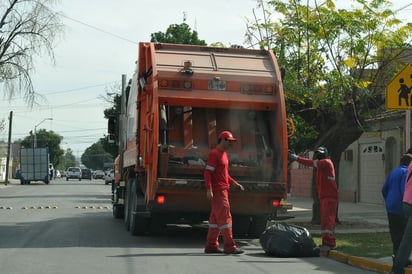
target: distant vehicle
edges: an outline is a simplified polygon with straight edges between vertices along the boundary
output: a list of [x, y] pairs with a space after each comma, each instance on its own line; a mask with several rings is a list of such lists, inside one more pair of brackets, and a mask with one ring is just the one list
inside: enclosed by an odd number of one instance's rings
[[66, 176], [66, 181], [68, 181], [70, 179], [79, 179], [77, 180], [81, 181], [81, 173], [82, 173], [80, 168], [78, 167], [70, 167], [67, 169]]
[[93, 178], [96, 179], [104, 179], [105, 177], [105, 172], [102, 170], [96, 170], [93, 175]]
[[20, 180], [21, 184], [29, 184], [33, 181], [42, 181], [46, 184], [49, 184], [50, 180], [49, 167], [49, 151], [47, 147], [43, 148], [20, 148]]
[[106, 185], [111, 184], [114, 182], [114, 170], [112, 169], [110, 170], [108, 170], [105, 177], [105, 183]]
[[92, 173], [90, 169], [81, 169], [81, 178], [83, 179], [87, 179], [92, 180]]

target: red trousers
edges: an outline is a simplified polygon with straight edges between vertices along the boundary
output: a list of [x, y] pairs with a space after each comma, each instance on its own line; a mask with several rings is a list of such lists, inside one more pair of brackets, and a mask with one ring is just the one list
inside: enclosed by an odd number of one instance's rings
[[338, 200], [334, 198], [321, 198], [320, 201], [321, 224], [322, 245], [333, 247], [337, 246], [336, 245], [336, 238], [334, 233], [335, 229], [336, 214], [338, 202]]
[[233, 239], [232, 228], [232, 217], [230, 211], [230, 205], [228, 195], [228, 190], [222, 190], [213, 192], [213, 197], [211, 201], [211, 211], [209, 219], [209, 227], [205, 249], [206, 252], [217, 250], [219, 247], [219, 243], [218, 239], [220, 234], [222, 235], [224, 244], [224, 252], [231, 252], [237, 248], [235, 243]]

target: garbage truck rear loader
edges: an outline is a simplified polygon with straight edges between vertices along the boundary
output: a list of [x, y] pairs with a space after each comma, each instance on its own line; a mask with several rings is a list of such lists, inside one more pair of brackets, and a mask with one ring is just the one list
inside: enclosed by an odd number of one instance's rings
[[168, 44], [140, 43], [137, 70], [131, 82], [123, 126], [124, 150], [115, 161], [116, 181], [113, 191], [113, 213], [116, 218], [124, 218], [125, 227], [135, 236], [158, 231], [167, 225], [179, 223], [196, 224], [207, 221], [210, 210], [203, 176], [208, 154], [215, 147], [219, 131], [230, 130], [237, 139], [232, 149], [228, 152], [230, 165], [229, 169], [230, 175], [245, 187], [244, 191], [234, 189], [229, 192], [233, 219], [233, 233], [238, 237], [258, 238], [266, 227], [268, 217], [274, 214], [287, 194], [287, 134], [285, 104], [280, 70], [272, 51]]

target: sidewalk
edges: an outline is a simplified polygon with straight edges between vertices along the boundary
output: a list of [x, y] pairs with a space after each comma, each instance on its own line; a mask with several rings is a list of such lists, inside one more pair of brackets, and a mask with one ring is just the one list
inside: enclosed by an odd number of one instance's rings
[[[358, 203], [339, 202], [338, 215], [339, 219], [343, 224], [362, 223], [362, 228], [357, 225], [352, 227], [347, 225], [337, 225], [335, 231], [336, 234], [343, 233], [357, 233], [380, 232], [388, 232], [389, 230], [385, 206], [381, 205]], [[391, 256], [376, 259], [374, 258], [366, 258], [348, 255], [336, 250], [332, 250], [327, 252], [323, 252], [322, 255], [343, 263], [349, 264], [358, 267], [380, 273], [390, 273], [392, 265], [392, 260]], [[284, 221], [291, 222], [310, 222], [312, 215], [312, 199], [310, 198], [289, 197], [286, 201], [292, 205], [292, 209], [286, 210], [288, 211], [281, 215], [289, 216], [293, 216], [293, 218]], [[412, 274], [412, 268], [405, 268], [405, 274]], [[314, 230], [310, 234], [320, 235], [320, 231]]]
[[10, 187], [11, 185], [15, 185], [20, 184], [20, 180], [16, 179], [10, 179], [9, 178], [8, 183], [9, 184], [5, 185], [5, 181], [0, 181], [0, 189], [3, 188]]

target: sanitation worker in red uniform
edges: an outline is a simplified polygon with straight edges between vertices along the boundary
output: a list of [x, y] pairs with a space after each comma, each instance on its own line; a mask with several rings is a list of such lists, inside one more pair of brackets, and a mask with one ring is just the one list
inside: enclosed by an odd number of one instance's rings
[[[226, 152], [236, 140], [230, 131], [222, 131], [218, 137], [218, 144], [209, 154], [204, 174], [205, 184], [207, 192], [206, 193], [207, 198], [211, 201], [211, 211], [209, 221], [209, 227], [205, 249], [205, 253], [241, 254], [244, 250], [238, 249], [234, 240], [233, 241], [232, 226], [232, 219], [228, 194], [229, 189], [231, 185], [240, 189], [244, 190], [243, 186], [238, 183], [230, 176], [228, 171], [229, 163], [228, 157]], [[218, 239], [220, 234], [223, 236], [224, 248], [223, 250], [219, 249], [219, 243]]]
[[316, 179], [318, 196], [320, 203], [321, 224], [322, 244], [320, 248], [322, 250], [328, 250], [336, 248], [336, 240], [334, 232], [335, 229], [336, 213], [338, 202], [338, 191], [335, 176], [335, 172], [333, 163], [328, 157], [328, 150], [324, 147], [319, 147], [315, 153], [316, 160], [304, 158], [293, 154], [289, 154], [289, 158], [307, 166], [311, 166], [316, 168]]

